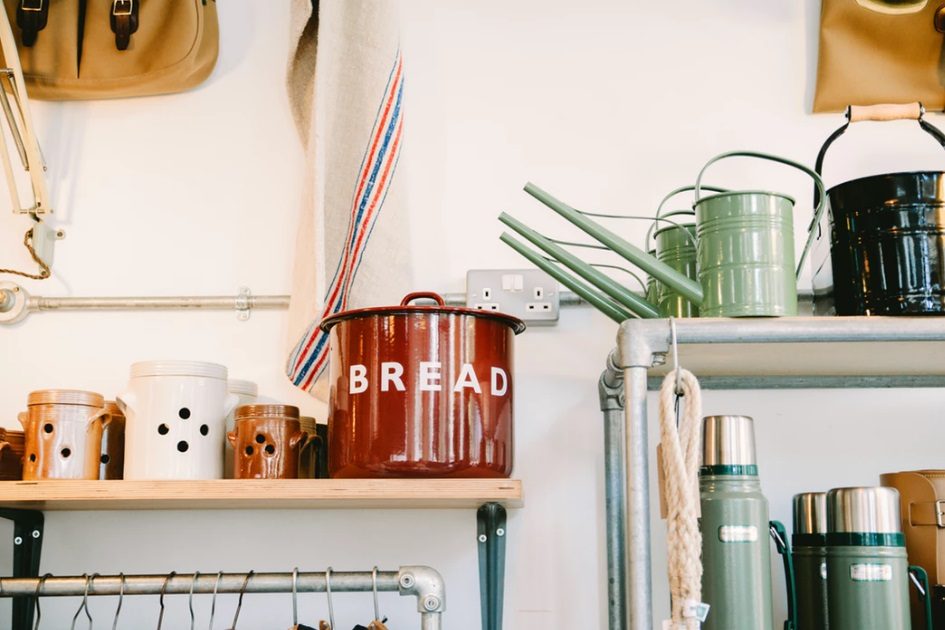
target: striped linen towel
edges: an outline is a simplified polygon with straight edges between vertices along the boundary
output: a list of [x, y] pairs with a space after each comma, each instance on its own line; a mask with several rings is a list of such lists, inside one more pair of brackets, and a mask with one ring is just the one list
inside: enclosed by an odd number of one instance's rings
[[412, 284], [406, 195], [397, 173], [404, 154], [404, 64], [399, 45], [399, 3], [389, 0], [321, 0], [314, 11], [312, 0], [292, 0], [292, 36], [294, 44], [289, 63], [288, 88], [296, 124], [306, 148], [306, 172], [297, 240], [289, 321], [291, 347], [285, 373], [296, 386], [324, 400], [328, 389], [320, 378], [328, 363], [328, 336], [317, 327], [323, 318], [346, 309], [397, 303]]

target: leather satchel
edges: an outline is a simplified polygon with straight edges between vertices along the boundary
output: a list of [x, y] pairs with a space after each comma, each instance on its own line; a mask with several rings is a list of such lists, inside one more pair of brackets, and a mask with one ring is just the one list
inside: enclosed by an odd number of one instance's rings
[[119, 98], [180, 92], [197, 86], [209, 76], [218, 57], [219, 32], [215, 0], [3, 0], [16, 40], [30, 97], [49, 100], [73, 100]]
[[813, 112], [842, 112], [849, 105], [921, 102], [931, 111], [945, 109], [945, 37], [939, 29], [945, 29], [945, 0], [930, 0], [924, 9], [914, 14], [888, 14], [875, 12], [860, 6], [856, 0], [822, 0], [817, 77]]
[[[898, 489], [900, 496], [900, 516], [910, 564], [920, 566], [928, 572], [929, 581], [933, 588], [932, 598], [934, 629], [945, 628], [945, 602], [941, 585], [945, 584], [945, 470], [920, 470], [881, 474], [881, 485]], [[913, 600], [913, 628], [924, 627], [923, 616], [917, 602]]]

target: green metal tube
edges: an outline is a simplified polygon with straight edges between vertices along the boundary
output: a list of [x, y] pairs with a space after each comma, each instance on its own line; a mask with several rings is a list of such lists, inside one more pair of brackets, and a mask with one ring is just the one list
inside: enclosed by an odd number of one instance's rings
[[658, 260], [648, 255], [642, 250], [549, 194], [532, 183], [528, 183], [524, 188], [526, 192], [565, 218], [586, 233], [608, 247], [627, 260], [643, 269], [650, 275], [655, 277], [661, 282], [670, 286], [695, 304], [701, 305], [703, 298], [703, 290], [699, 284]]
[[507, 233], [503, 233], [500, 237], [501, 241], [509, 246], [532, 263], [547, 273], [614, 321], [620, 323], [633, 317], [633, 315], [575, 277], [562, 270], [556, 265], [546, 260]]
[[616, 281], [594, 268], [563, 248], [555, 244], [509, 215], [503, 212], [499, 217], [500, 221], [563, 264], [590, 283], [642, 318], [659, 318], [660, 314], [657, 308]]

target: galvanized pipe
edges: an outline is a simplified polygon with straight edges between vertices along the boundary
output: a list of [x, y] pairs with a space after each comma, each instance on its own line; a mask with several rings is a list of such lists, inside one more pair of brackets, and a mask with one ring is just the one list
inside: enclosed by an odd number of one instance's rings
[[289, 296], [283, 295], [261, 296], [250, 295], [245, 297], [237, 296], [179, 296], [157, 297], [43, 297], [31, 296], [29, 310], [135, 310], [142, 309], [153, 310], [186, 309], [225, 310], [287, 309], [289, 305]]
[[627, 597], [629, 630], [652, 630], [652, 577], [651, 572], [649, 478], [647, 422], [647, 366], [638, 365], [626, 368], [624, 372], [626, 398], [625, 405], [625, 416], [626, 490], [627, 494], [625, 519], [628, 534], [627, 565]]
[[626, 549], [627, 539], [625, 515], [626, 495], [625, 487], [626, 467], [624, 425], [623, 373], [613, 367], [613, 353], [609, 356], [608, 365], [599, 380], [600, 405], [604, 416], [604, 439], [607, 571], [608, 630], [627, 630], [627, 612]]
[[35, 578], [0, 578], [0, 597], [96, 596], [178, 594], [268, 593], [313, 592], [326, 592], [330, 580], [331, 592], [399, 592], [401, 596], [415, 596], [421, 619], [420, 630], [442, 630], [442, 614], [445, 609], [445, 586], [439, 573], [430, 567], [420, 566], [405, 566], [396, 571], [331, 572], [329, 576], [326, 572], [272, 573], [227, 573], [220, 576], [216, 573], [157, 575], [39, 577]]

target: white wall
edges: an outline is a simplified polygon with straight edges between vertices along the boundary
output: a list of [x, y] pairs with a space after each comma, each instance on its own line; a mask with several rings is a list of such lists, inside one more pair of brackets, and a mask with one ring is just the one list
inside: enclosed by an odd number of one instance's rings
[[[497, 213], [504, 209], [550, 234], [573, 237], [574, 231], [520, 191], [530, 179], [579, 207], [650, 214], [665, 191], [693, 180], [704, 159], [733, 147], [767, 150], [809, 162], [840, 116], [809, 116], [816, 51], [817, 2], [725, 0], [663, 3], [545, 0], [405, 0], [403, 10], [404, 47], [409, 66], [407, 114], [413, 162], [402, 166], [411, 186], [418, 288], [461, 291], [466, 269], [523, 265], [498, 239]], [[55, 281], [23, 283], [32, 293], [53, 295], [226, 294], [245, 284], [258, 294], [287, 292], [301, 156], [283, 94], [288, 3], [233, 0], [220, 4], [222, 40], [220, 64], [208, 84], [188, 94], [117, 102], [34, 104], [61, 221], [69, 235], [58, 247]], [[511, 514], [505, 627], [518, 630], [558, 627], [602, 628], [606, 620], [601, 424], [595, 383], [617, 328], [588, 309], [571, 309], [555, 329], [535, 329], [518, 338], [516, 477], [525, 480], [526, 508]], [[447, 627], [468, 630], [480, 627], [473, 512], [281, 512], [49, 513], [42, 570], [55, 573], [318, 569], [431, 564], [445, 575], [449, 594]], [[259, 311], [246, 323], [229, 313], [39, 313], [15, 328], [0, 328], [0, 403], [5, 425], [12, 426], [29, 390], [53, 386], [84, 387], [112, 394], [122, 387], [131, 361], [155, 357], [203, 358], [228, 364], [234, 377], [255, 379], [266, 394], [321, 412], [307, 397], [292, 390], [282, 375], [285, 314]], [[941, 391], [707, 392], [704, 410], [756, 416], [763, 483], [775, 516], [788, 521], [790, 495], [801, 490], [874, 482], [882, 470], [943, 466], [937, 441]], [[910, 124], [858, 128], [839, 143], [828, 162], [828, 184], [871, 172], [941, 166], [941, 151]], [[809, 217], [809, 181], [783, 168], [742, 162], [719, 167], [715, 181], [790, 192], [800, 200], [797, 228]], [[240, 629], [289, 626], [289, 597], [252, 597], [244, 602]], [[0, 213], [0, 261], [27, 262], [18, 250], [23, 221]], [[123, 628], [156, 623], [156, 597], [125, 601]], [[370, 596], [343, 596], [336, 605], [340, 627], [367, 621]], [[662, 524], [655, 520], [657, 619], [666, 613]], [[417, 626], [410, 602], [386, 595], [381, 602], [398, 629]], [[43, 628], [63, 628], [79, 601], [46, 601]], [[187, 623], [186, 598], [170, 599], [166, 628]], [[96, 599], [91, 606], [99, 625], [111, 620], [114, 600]], [[306, 615], [325, 614], [324, 598], [308, 595], [301, 600]], [[230, 621], [234, 598], [221, 598], [216, 625]], [[619, 225], [632, 239], [641, 240], [644, 225]], [[206, 625], [209, 600], [198, 599], [200, 625]]]

